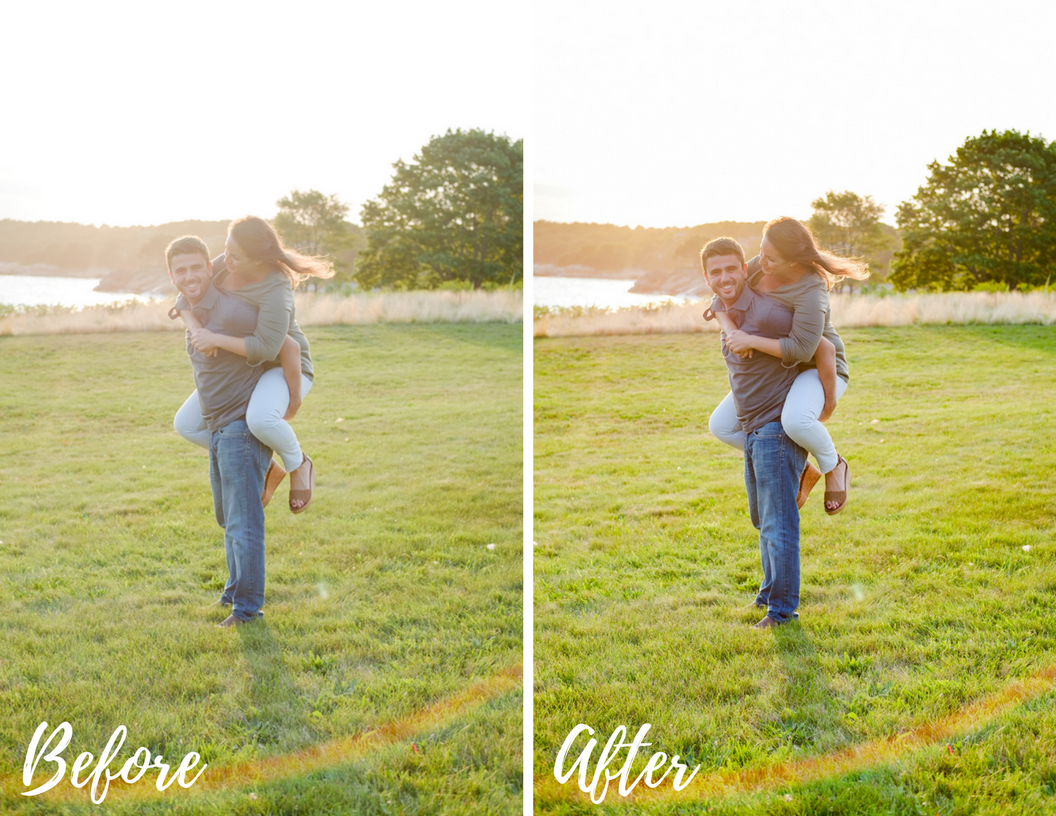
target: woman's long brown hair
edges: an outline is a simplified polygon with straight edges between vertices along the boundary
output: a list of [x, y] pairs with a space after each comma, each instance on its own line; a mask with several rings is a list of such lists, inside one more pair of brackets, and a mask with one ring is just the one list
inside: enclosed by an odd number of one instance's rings
[[289, 279], [294, 288], [309, 277], [330, 278], [334, 276], [333, 264], [324, 258], [304, 255], [285, 246], [275, 230], [264, 220], [255, 216], [246, 216], [232, 222], [229, 227], [228, 234], [245, 252], [248, 258], [253, 261], [269, 263], [280, 269]]
[[867, 264], [859, 259], [842, 257], [820, 249], [812, 233], [804, 224], [790, 217], [780, 217], [769, 222], [764, 229], [763, 234], [785, 261], [802, 264], [822, 277], [830, 290], [844, 278], [864, 281], [870, 274]]

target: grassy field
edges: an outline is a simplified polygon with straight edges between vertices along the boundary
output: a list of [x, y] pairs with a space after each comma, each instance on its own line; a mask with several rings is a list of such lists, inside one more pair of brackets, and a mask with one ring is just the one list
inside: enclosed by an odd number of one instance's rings
[[[741, 456], [707, 434], [707, 416], [729, 388], [714, 334], [537, 339], [535, 343], [534, 607], [536, 808], [538, 813], [899, 814], [1056, 814], [1056, 628], [1052, 613], [1056, 587], [1056, 450], [1052, 408], [1056, 401], [1056, 334], [1042, 326], [847, 329], [852, 384], [829, 426], [854, 475], [849, 506], [835, 518], [824, 515], [820, 486], [802, 512], [802, 595], [799, 622], [768, 633], [748, 628], [761, 614], [750, 605], [761, 575], [756, 533], [748, 519]], [[594, 727], [600, 748], [617, 726], [653, 725], [635, 772], [653, 751], [680, 755], [699, 775], [676, 797], [669, 777], [653, 794], [641, 783], [627, 801], [610, 788], [602, 806], [591, 805], [574, 780], [559, 786], [553, 776], [556, 752], [579, 722]]]
[[[0, 468], [0, 812], [86, 814], [520, 813], [522, 798], [522, 431], [522, 330], [520, 325], [433, 325], [316, 328], [310, 332], [318, 379], [293, 425], [318, 469], [317, 495], [309, 511], [294, 517], [285, 505], [287, 480], [267, 510], [265, 621], [230, 631], [215, 626], [227, 613], [212, 606], [226, 578], [221, 531], [212, 516], [207, 453], [177, 438], [170, 421], [194, 385], [181, 337], [170, 332], [0, 338], [0, 431], [5, 451]], [[210, 765], [196, 785], [157, 794], [151, 774], [134, 786], [114, 783], [101, 809], [68, 780], [39, 797], [22, 797], [22, 766], [33, 730], [45, 719], [52, 728], [69, 720], [75, 737], [63, 754], [69, 765], [82, 750], [99, 756], [115, 727], [126, 725], [129, 737], [113, 771], [141, 745], [175, 765], [191, 750]], [[53, 775], [56, 765], [41, 761], [34, 785]]]

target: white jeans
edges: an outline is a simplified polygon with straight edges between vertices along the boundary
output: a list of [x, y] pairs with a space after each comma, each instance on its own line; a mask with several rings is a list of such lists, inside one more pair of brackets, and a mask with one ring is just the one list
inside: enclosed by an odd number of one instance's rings
[[[837, 466], [838, 458], [832, 439], [825, 426], [818, 419], [824, 407], [824, 390], [816, 369], [808, 369], [797, 376], [790, 389], [785, 401], [781, 417], [783, 429], [790, 438], [814, 456], [822, 473], [827, 473]], [[712, 434], [725, 443], [740, 450], [744, 449], [745, 437], [736, 414], [732, 392], [724, 398], [709, 418], [709, 429]], [[848, 383], [836, 376], [836, 397], [838, 402], [847, 389]]]
[[[253, 436], [280, 456], [287, 471], [294, 470], [302, 464], [303, 457], [295, 432], [283, 417], [289, 405], [289, 391], [281, 368], [276, 367], [263, 373], [254, 389], [247, 408], [246, 421]], [[175, 415], [174, 424], [175, 430], [185, 439], [208, 450], [212, 434], [205, 425], [196, 390], [188, 398]], [[302, 374], [302, 400], [306, 397], [313, 384], [309, 378]]]

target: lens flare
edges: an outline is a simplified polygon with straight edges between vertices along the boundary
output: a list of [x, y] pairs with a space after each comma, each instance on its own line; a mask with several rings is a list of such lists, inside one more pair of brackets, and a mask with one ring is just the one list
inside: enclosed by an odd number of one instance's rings
[[[434, 730], [521, 685], [522, 665], [518, 664], [475, 683], [464, 690], [405, 718], [380, 725], [373, 730], [314, 746], [292, 754], [222, 767], [210, 765], [196, 783], [188, 789], [170, 789], [162, 794], [154, 785], [155, 776], [145, 777], [132, 786], [118, 779], [110, 783], [107, 801], [126, 799], [139, 801], [176, 796], [184, 797], [228, 789], [234, 789], [302, 776], [320, 770], [362, 759], [383, 748], [405, 740], [417, 734]], [[88, 801], [88, 792], [71, 786], [68, 776], [56, 787], [37, 797], [46, 802], [63, 801]], [[17, 796], [24, 792], [19, 774], [16, 780], [10, 776], [3, 781], [2, 788], [6, 795]], [[121, 769], [119, 765], [109, 770], [115, 773]], [[66, 757], [68, 767], [72, 760]]]
[[[822, 756], [768, 766], [714, 772], [706, 776], [697, 776], [683, 791], [676, 791], [666, 782], [654, 790], [639, 784], [626, 798], [616, 797], [605, 804], [639, 804], [725, 798], [730, 796], [758, 793], [776, 788], [813, 782], [854, 772], [890, 761], [979, 726], [1025, 701], [1051, 690], [1056, 679], [1056, 666], [1051, 666], [947, 716], [915, 727], [899, 734], [871, 741]], [[589, 797], [572, 781], [561, 786], [551, 774], [535, 777], [535, 796], [537, 801], [580, 801], [589, 803]]]

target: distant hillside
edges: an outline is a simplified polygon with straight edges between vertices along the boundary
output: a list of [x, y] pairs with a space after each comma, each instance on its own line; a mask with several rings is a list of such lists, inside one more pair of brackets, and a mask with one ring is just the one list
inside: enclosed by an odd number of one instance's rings
[[[26, 268], [21, 274], [44, 274], [103, 278], [98, 290], [104, 291], [166, 294], [174, 291], [167, 275], [163, 251], [173, 239], [188, 234], [198, 235], [206, 242], [213, 256], [223, 253], [228, 221], [183, 221], [153, 226], [103, 227], [61, 222], [25, 222], [2, 218], [0, 222], [0, 262]], [[15, 271], [9, 265], [6, 271]]]
[[[710, 293], [700, 270], [699, 252], [706, 243], [716, 237], [727, 236], [737, 239], [745, 251], [746, 259], [758, 254], [765, 221], [753, 222], [718, 222], [689, 227], [652, 228], [618, 226], [606, 224], [535, 221], [534, 226], [534, 276], [545, 276], [619, 278], [637, 281], [630, 291], [650, 294], [705, 295]], [[891, 238], [892, 248], [878, 253], [869, 259], [873, 274], [870, 282], [883, 281], [894, 250], [900, 246], [897, 229], [882, 223], [883, 232]]]
[[[173, 239], [190, 234], [200, 236], [206, 243], [213, 258], [223, 253], [230, 221], [211, 221], [191, 220], [151, 226], [116, 227], [105, 226], [99, 227], [63, 222], [27, 222], [0, 218], [0, 274], [38, 275], [101, 278], [97, 291], [168, 295], [176, 293], [167, 275], [164, 250]], [[359, 225], [349, 224], [349, 229], [356, 239], [352, 246], [338, 253], [336, 260], [350, 270], [365, 239]]]
[[705, 294], [709, 291], [704, 283], [699, 264], [699, 250], [711, 239], [722, 236], [734, 237], [742, 244], [748, 258], [758, 252], [764, 222], [718, 222], [689, 227], [652, 228], [615, 226], [610, 224], [538, 222], [534, 223], [534, 274], [585, 277], [621, 277], [638, 281], [632, 291], [668, 294]]

